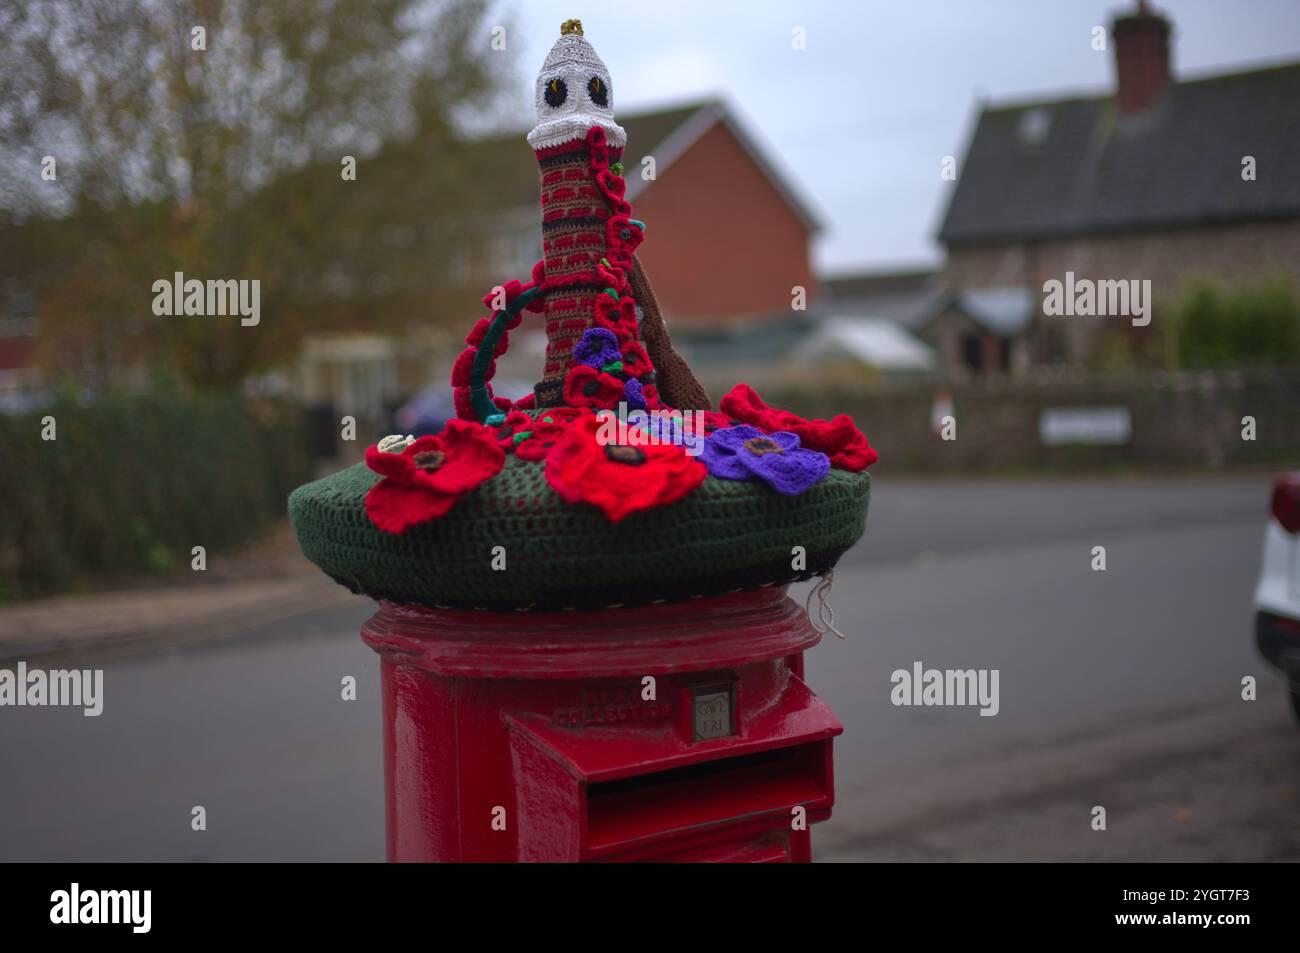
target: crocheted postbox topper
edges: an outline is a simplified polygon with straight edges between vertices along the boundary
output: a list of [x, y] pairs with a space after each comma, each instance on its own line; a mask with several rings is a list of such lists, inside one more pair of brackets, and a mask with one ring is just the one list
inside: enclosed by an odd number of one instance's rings
[[[874, 450], [847, 415], [814, 420], [768, 406], [748, 385], [737, 385], [714, 410], [704, 389], [677, 352], [636, 252], [647, 226], [633, 216], [621, 171], [626, 132], [614, 121], [612, 77], [575, 20], [566, 21], [537, 78], [537, 123], [527, 137], [538, 165], [543, 256], [528, 279], [496, 285], [483, 299], [490, 313], [476, 321], [451, 372], [456, 416], [437, 436], [385, 438], [367, 450], [365, 462], [300, 488], [290, 497], [290, 514], [305, 554], [336, 580], [357, 592], [396, 602], [461, 608], [558, 609], [636, 605], [780, 584], [825, 574], [864, 531]], [[494, 394], [490, 383], [497, 362], [526, 313], [541, 314], [548, 344], [541, 379], [528, 396], [516, 402]]]

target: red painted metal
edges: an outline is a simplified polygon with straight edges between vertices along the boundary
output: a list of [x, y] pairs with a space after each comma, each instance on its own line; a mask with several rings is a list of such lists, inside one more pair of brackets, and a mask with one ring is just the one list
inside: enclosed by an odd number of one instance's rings
[[[803, 653], [821, 638], [782, 587], [684, 603], [583, 613], [501, 613], [422, 609], [382, 603], [361, 634], [382, 657], [388, 859], [395, 861], [810, 861], [810, 832], [794, 829], [795, 807], [803, 807], [808, 825], [829, 818], [833, 801], [832, 738], [843, 730], [832, 711], [803, 684]], [[654, 698], [646, 698], [646, 676], [654, 678]]]

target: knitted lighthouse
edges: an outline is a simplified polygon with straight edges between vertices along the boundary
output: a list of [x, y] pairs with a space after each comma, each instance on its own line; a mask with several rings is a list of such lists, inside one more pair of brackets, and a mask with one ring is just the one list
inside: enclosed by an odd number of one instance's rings
[[[393, 602], [441, 607], [550, 610], [634, 606], [788, 583], [826, 573], [864, 531], [874, 451], [848, 416], [813, 420], [770, 407], [747, 385], [737, 385], [715, 409], [673, 344], [636, 253], [647, 232], [626, 200], [622, 161], [627, 134], [615, 121], [612, 77], [576, 22], [566, 21], [536, 80], [537, 122], [527, 138], [538, 162], [543, 256], [526, 282], [511, 279], [483, 298], [491, 313], [477, 320], [453, 369], [451, 382], [458, 417], [435, 436], [385, 438], [367, 451], [366, 462], [300, 488], [290, 498], [290, 513], [304, 553], [333, 578], [355, 591]], [[516, 403], [494, 395], [490, 384], [497, 358], [508, 349], [509, 333], [529, 315], [540, 315], [547, 335], [545, 363], [533, 394]]]
[[[625, 131], [613, 121], [613, 92], [607, 69], [574, 21], [569, 21], [550, 52], [536, 82], [537, 126], [527, 135], [541, 169], [541, 201], [544, 260], [542, 275], [550, 275], [542, 294], [548, 344], [542, 382], [537, 389], [539, 404], [547, 407], [564, 403], [563, 387], [573, 363], [572, 351], [591, 323], [596, 295], [612, 282], [616, 284], [640, 239], [642, 224], [634, 220], [618, 186]], [[577, 385], [593, 392], [600, 385], [589, 380]]]
[[[527, 137], [539, 167], [543, 258], [534, 269], [532, 285], [538, 294], [528, 309], [544, 312], [547, 346], [543, 376], [536, 389], [536, 406], [586, 406], [611, 410], [624, 400], [632, 410], [658, 410], [661, 396], [676, 407], [707, 408], [709, 399], [679, 356], [673, 350], [650, 286], [633, 254], [644, 238], [645, 224], [634, 218], [625, 194], [622, 159], [627, 134], [614, 118], [614, 92], [607, 68], [583, 35], [579, 20], [564, 23], [535, 83], [537, 123]], [[619, 381], [573, 356], [585, 336], [589, 347], [614, 344], [608, 334], [616, 335], [622, 374]], [[457, 393], [463, 407], [471, 397], [462, 389]]]

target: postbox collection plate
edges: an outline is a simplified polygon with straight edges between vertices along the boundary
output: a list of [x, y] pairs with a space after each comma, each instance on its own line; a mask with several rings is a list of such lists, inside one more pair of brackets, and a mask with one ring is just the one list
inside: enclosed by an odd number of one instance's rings
[[701, 741], [730, 736], [735, 733], [735, 683], [722, 683], [698, 686], [691, 689], [692, 695], [693, 741]]

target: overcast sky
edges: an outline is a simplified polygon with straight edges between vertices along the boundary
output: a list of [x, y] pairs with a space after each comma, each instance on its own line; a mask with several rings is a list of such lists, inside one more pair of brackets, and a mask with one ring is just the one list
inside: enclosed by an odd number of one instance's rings
[[[725, 97], [825, 224], [814, 246], [816, 263], [825, 271], [874, 270], [939, 260], [940, 250], [933, 238], [952, 187], [939, 176], [943, 156], [962, 157], [981, 96], [997, 103], [1111, 88], [1114, 50], [1093, 51], [1091, 30], [1136, 5], [1135, 0], [802, 0], [643, 0], [634, 3], [584, 0], [528, 0], [514, 3], [516, 28], [507, 38], [519, 79], [532, 82], [564, 19], [576, 17], [611, 71], [618, 111], [628, 112], [713, 95]], [[1300, 0], [1165, 0], [1154, 5], [1174, 20], [1173, 65], [1176, 76], [1200, 75], [1257, 64], [1300, 60]], [[533, 112], [531, 91], [520, 90], [518, 108], [520, 127], [529, 128]], [[792, 50], [792, 28], [806, 29], [806, 51]]]

